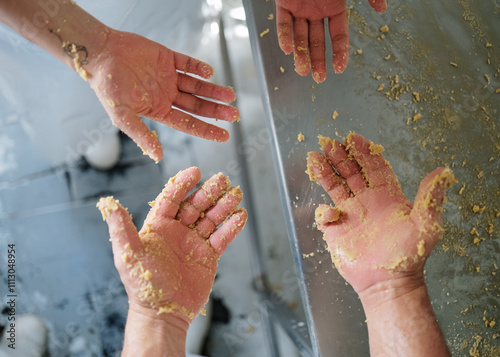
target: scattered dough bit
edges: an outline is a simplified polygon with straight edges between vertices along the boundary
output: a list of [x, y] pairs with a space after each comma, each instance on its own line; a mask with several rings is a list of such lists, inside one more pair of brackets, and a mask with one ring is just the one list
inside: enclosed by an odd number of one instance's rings
[[483, 177], [483, 171], [481, 171], [477, 174], [477, 178], [480, 179]]
[[375, 144], [372, 142], [370, 142], [370, 146], [369, 147], [371, 156], [372, 155], [376, 155], [381, 154], [384, 150], [383, 146], [379, 144]]
[[267, 29], [261, 32], [260, 35], [261, 38], [270, 32], [269, 28], [267, 28]]
[[425, 239], [424, 241], [423, 239], [419, 241], [417, 245], [417, 252], [419, 256], [423, 256], [425, 253]]
[[413, 101], [416, 102], [420, 102], [420, 94], [417, 92], [413, 92], [413, 98], [414, 96]]
[[500, 93], [500, 88], [497, 88], [495, 91], [495, 93]]
[[385, 60], [389, 60], [391, 57], [391, 55], [389, 54], [385, 57], [384, 58]]
[[419, 120], [420, 118], [421, 120], [422, 115], [419, 113], [413, 116], [413, 121], [415, 122]]
[[300, 132], [297, 137], [297, 140], [300, 142], [304, 141], [305, 139], [304, 135]]
[[481, 207], [478, 205], [474, 205], [472, 209], [473, 212], [476, 213], [480, 213], [484, 212], [484, 211], [486, 208], [486, 206]]
[[484, 78], [485, 78], [488, 84], [490, 84], [491, 80], [490, 82], [490, 76], [489, 78], [488, 74], [484, 74]]
[[389, 27], [386, 25], [385, 25], [381, 27], [380, 30], [381, 33], [385, 33], [389, 31]]
[[285, 71], [284, 67], [280, 66], [280, 69], [281, 73], [284, 73]]
[[491, 43], [487, 42], [485, 45], [485, 47], [489, 48], [493, 46]]
[[274, 18], [274, 14], [272, 13], [270, 13], [267, 18], [269, 20], [273, 20]]
[[454, 62], [450, 62], [450, 65], [454, 67], [458, 67], [458, 64]]
[[339, 115], [337, 111], [335, 109], [332, 116], [332, 119], [336, 119], [338, 116]]
[[115, 104], [113, 100], [109, 99], [108, 100], [108, 105], [112, 107], [115, 107]]
[[356, 53], [359, 55], [360, 55], [364, 52], [363, 51], [362, 49], [358, 49]]
[[382, 82], [377, 89], [377, 91], [383, 91], [383, 90], [385, 86], [384, 82], [383, 84]]

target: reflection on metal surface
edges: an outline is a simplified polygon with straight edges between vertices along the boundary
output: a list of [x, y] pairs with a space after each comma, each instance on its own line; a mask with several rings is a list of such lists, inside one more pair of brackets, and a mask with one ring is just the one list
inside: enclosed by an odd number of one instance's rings
[[[348, 69], [341, 75], [335, 75], [330, 67], [324, 84], [316, 84], [311, 77], [300, 77], [294, 72], [293, 56], [285, 56], [278, 47], [274, 21], [267, 18], [275, 10], [273, 2], [244, 2], [262, 96], [280, 179], [280, 189], [298, 276], [315, 355], [369, 356], [364, 312], [355, 293], [334, 269], [320, 233], [313, 226], [315, 206], [320, 203], [331, 203], [319, 186], [311, 183], [304, 172], [307, 152], [319, 149], [317, 135], [343, 138], [352, 130], [385, 147], [385, 156], [391, 163], [407, 196], [413, 201], [421, 178], [438, 166], [450, 165], [459, 181], [449, 192], [444, 215], [446, 232], [442, 241], [435, 249], [426, 266], [427, 283], [433, 306], [452, 353], [459, 354], [480, 352], [482, 356], [499, 356], [499, 324], [492, 324], [500, 302], [498, 271], [500, 212], [498, 208], [500, 185], [497, 176], [500, 171], [500, 132], [498, 128], [500, 111], [500, 27], [498, 4], [492, 1], [454, 1], [446, 2], [394, 0], [385, 14], [375, 13], [366, 2], [352, 6], [350, 21], [351, 48]], [[327, 63], [331, 63], [331, 47], [327, 46]], [[296, 140], [299, 133], [304, 134], [304, 141]], [[269, 28], [266, 36], [258, 36]]]

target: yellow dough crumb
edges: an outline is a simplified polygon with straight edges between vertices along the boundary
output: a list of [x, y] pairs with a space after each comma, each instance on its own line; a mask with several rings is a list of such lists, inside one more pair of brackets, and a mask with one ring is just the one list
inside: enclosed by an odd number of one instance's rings
[[274, 18], [274, 14], [272, 13], [268, 15], [267, 19], [269, 20], [273, 20]]
[[419, 241], [417, 245], [417, 252], [419, 256], [423, 256], [425, 253], [425, 242], [423, 239]]
[[297, 140], [300, 142], [304, 141], [305, 139], [304, 135], [300, 132], [298, 135]]
[[389, 31], [389, 27], [386, 25], [385, 25], [380, 28], [380, 32], [385, 33]]
[[450, 65], [454, 67], [458, 67], [458, 64], [454, 62], [450, 62]]
[[338, 116], [339, 115], [337, 111], [335, 109], [332, 116], [332, 119], [336, 119]]
[[186, 308], [174, 302], [171, 302], [159, 308], [157, 315], [164, 314], [162, 313], [167, 313], [169, 314], [178, 311], [182, 312], [182, 313], [190, 319], [194, 319], [195, 316], [194, 312], [190, 311]]
[[370, 142], [370, 147], [369, 147], [371, 156], [372, 155], [377, 155], [383, 152], [384, 150], [383, 146], [379, 144], [375, 144], [372, 142]]
[[261, 32], [260, 35], [261, 38], [270, 32], [269, 28], [267, 28], [267, 29]]

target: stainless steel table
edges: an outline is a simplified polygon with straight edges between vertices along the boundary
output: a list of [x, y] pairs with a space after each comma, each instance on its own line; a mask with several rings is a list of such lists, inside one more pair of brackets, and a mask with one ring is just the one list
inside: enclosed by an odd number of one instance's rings
[[[305, 172], [307, 151], [319, 150], [317, 135], [341, 138], [354, 131], [385, 147], [385, 156], [391, 163], [407, 196], [413, 199], [421, 179], [435, 167], [445, 165], [452, 167], [459, 182], [450, 190], [445, 208], [446, 233], [441, 243], [436, 247], [426, 265], [426, 277], [433, 306], [453, 355], [472, 355], [478, 350], [482, 356], [500, 356], [499, 328], [498, 311], [500, 300], [499, 272], [500, 184], [500, 130], [500, 2], [491, 0], [415, 1], [389, 1], [389, 9], [384, 15], [372, 11], [367, 1], [351, 2], [350, 31], [351, 39], [350, 61], [346, 72], [338, 76], [329, 68], [327, 81], [316, 85], [311, 77], [300, 77], [294, 71], [293, 58], [282, 53], [278, 46], [274, 20], [267, 16], [275, 13], [274, 1], [248, 1], [244, 3], [268, 128], [272, 142], [289, 237], [294, 257], [313, 354], [324, 356], [365, 356], [369, 355], [365, 316], [357, 296], [333, 267], [320, 233], [313, 225], [315, 206], [321, 202], [330, 203], [319, 186], [310, 182]], [[327, 45], [327, 64], [331, 63], [331, 51]], [[382, 36], [380, 28], [385, 25], [390, 29]], [[298, 133], [304, 134], [304, 142], [297, 139]], [[339, 115], [332, 119], [335, 110]]]

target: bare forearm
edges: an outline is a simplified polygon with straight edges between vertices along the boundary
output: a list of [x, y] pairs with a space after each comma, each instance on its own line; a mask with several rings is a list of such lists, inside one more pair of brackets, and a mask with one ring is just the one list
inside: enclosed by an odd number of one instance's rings
[[97, 61], [97, 59], [105, 44], [109, 30], [110, 29], [72, 2], [68, 0], [5, 0], [0, 3], [0, 21], [4, 23], [30, 41], [44, 49], [85, 78], [86, 73], [80, 69], [90, 67]]
[[122, 357], [138, 357], [155, 356], [160, 357], [164, 356], [173, 357], [185, 356], [185, 347], [186, 335], [189, 324], [185, 321], [169, 316], [165, 319], [159, 318], [159, 316], [148, 316], [131, 308], [128, 314], [122, 353]]
[[372, 357], [382, 356], [386, 357], [393, 356], [405, 356], [409, 357], [426, 356], [433, 357], [450, 356], [442, 333], [435, 317], [423, 278], [419, 278], [408, 284], [408, 280], [397, 280], [382, 284], [378, 286], [369, 288], [360, 295], [367, 318], [369, 337], [370, 351]]

